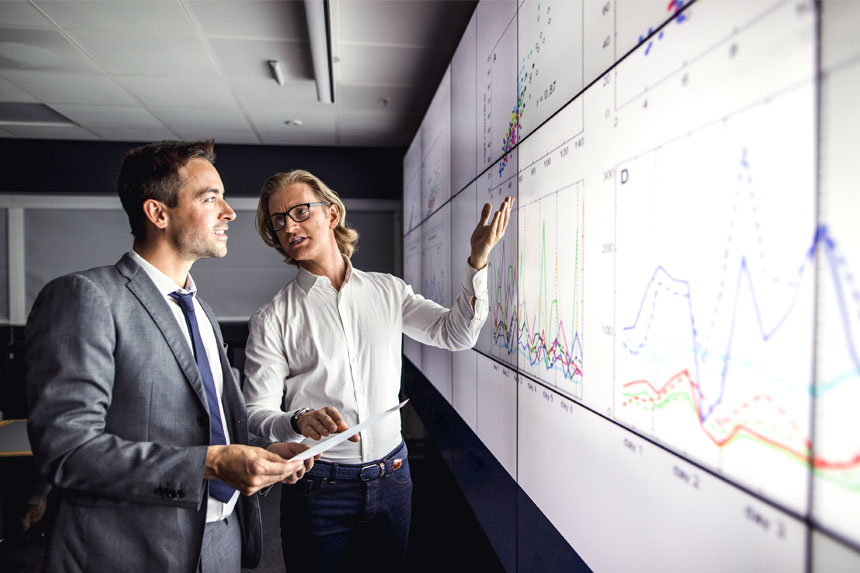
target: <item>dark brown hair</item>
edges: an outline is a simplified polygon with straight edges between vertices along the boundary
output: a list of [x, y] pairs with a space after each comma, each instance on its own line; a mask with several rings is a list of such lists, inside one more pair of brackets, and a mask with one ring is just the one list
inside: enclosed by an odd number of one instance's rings
[[178, 171], [192, 159], [200, 158], [215, 164], [214, 139], [195, 142], [162, 141], [135, 148], [127, 152], [123, 160], [117, 182], [117, 191], [127, 215], [135, 241], [144, 241], [146, 237], [146, 229], [143, 203], [149, 199], [157, 200], [172, 208], [179, 204], [179, 191], [183, 183]]

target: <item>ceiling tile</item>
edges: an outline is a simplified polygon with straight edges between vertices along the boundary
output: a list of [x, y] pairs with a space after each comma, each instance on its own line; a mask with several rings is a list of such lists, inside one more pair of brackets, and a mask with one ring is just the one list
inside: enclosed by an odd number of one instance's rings
[[247, 129], [219, 129], [217, 133], [213, 135], [217, 143], [222, 144], [244, 144], [257, 145], [261, 144], [261, 139], [249, 128]]
[[84, 29], [89, 30], [107, 30], [118, 33], [123, 32], [138, 34], [179, 35], [196, 35], [195, 31], [180, 3], [174, 0], [138, 1], [125, 0], [120, 2], [115, 0], [103, 1], [60, 0], [56, 1], [36, 0], [37, 5], [43, 9], [59, 26], [66, 30]]
[[360, 43], [415, 46], [423, 46], [456, 45], [460, 35], [473, 11], [477, 2], [417, 2], [413, 0], [352, 0], [345, 2], [338, 2], [337, 7], [340, 44], [353, 42]]
[[272, 79], [267, 80], [239, 81], [232, 84], [234, 91], [240, 103], [247, 108], [259, 106], [300, 105], [306, 105], [317, 102], [316, 85], [313, 80], [286, 83], [281, 87]]
[[159, 141], [167, 139], [177, 139], [176, 135], [166, 128], [156, 129], [144, 129], [136, 128], [132, 129], [126, 128], [95, 128], [91, 130], [105, 140], [116, 141], [150, 142]]
[[[0, 78], [0, 101], [5, 102], [18, 102], [25, 103], [41, 101], [14, 83], [3, 78]], [[9, 72], [4, 72], [3, 76], [8, 76]]]
[[241, 134], [245, 134], [246, 139], [256, 143], [257, 139], [253, 131], [241, 111], [237, 109], [177, 107], [159, 107], [152, 109], [152, 113], [181, 138], [188, 140], [203, 139], [213, 137], [218, 141], [237, 138]]
[[2, 21], [3, 25], [12, 27], [45, 28], [55, 29], [55, 25], [43, 14], [29, 2], [25, 0], [4, 0], [2, 3]]
[[69, 73], [98, 73], [102, 71], [79, 49], [68, 41], [58, 30], [0, 28], [0, 69], [27, 69], [53, 71]]
[[171, 78], [119, 76], [115, 80], [148, 107], [171, 106], [190, 106], [206, 108], [221, 107], [236, 107], [237, 103], [230, 90], [229, 86], [224, 80], [217, 78]]
[[[336, 109], [332, 106], [308, 108], [300, 110], [290, 106], [260, 106], [248, 109], [251, 120], [264, 143], [286, 145], [336, 145]], [[303, 122], [301, 126], [290, 126], [283, 124], [286, 119], [299, 119]]]
[[314, 131], [308, 130], [285, 132], [274, 132], [260, 134], [264, 144], [269, 145], [319, 146], [337, 146], [337, 138], [333, 130], [324, 129]]
[[84, 31], [75, 34], [76, 40], [95, 57], [97, 61], [112, 73], [122, 75], [177, 77], [211, 77], [217, 75], [217, 69], [198, 38], [186, 37], [159, 37]]
[[314, 78], [309, 45], [304, 42], [257, 40], [213, 39], [210, 43], [225, 73], [233, 79], [272, 79], [267, 60], [278, 60], [286, 82]]
[[414, 121], [413, 117], [408, 114], [382, 113], [363, 113], [341, 113], [338, 118], [337, 129], [339, 136], [339, 144], [346, 146], [381, 146], [404, 145], [408, 142]]
[[157, 129], [165, 127], [157, 119], [144, 108], [137, 106], [110, 106], [88, 105], [73, 105], [62, 104], [50, 106], [82, 127], [101, 128], [126, 128]]
[[135, 100], [112, 79], [108, 76], [79, 75], [52, 73], [37, 71], [11, 71], [4, 72], [4, 76], [37, 97], [41, 101], [51, 104], [127, 105], [132, 105], [136, 104]]
[[20, 138], [35, 139], [79, 140], [94, 140], [99, 138], [88, 130], [75, 126], [67, 127], [20, 126], [4, 126], [5, 130]]
[[[261, 133], [265, 131], [278, 133], [296, 131], [311, 131], [325, 127], [329, 128], [333, 131], [335, 126], [337, 113], [334, 106], [322, 104], [316, 106], [300, 108], [292, 106], [256, 106], [248, 109], [248, 113], [256, 129]], [[304, 122], [302, 126], [286, 126], [284, 121], [298, 119]]]
[[438, 79], [429, 76], [426, 72], [427, 61], [437, 57], [432, 49], [417, 47], [404, 47], [397, 49], [366, 45], [349, 45], [340, 50], [340, 61], [336, 66], [336, 81], [345, 83], [358, 84], [408, 85], [435, 85]]
[[262, 1], [225, 1], [213, 2], [208, 0], [191, 2], [192, 9], [205, 34], [210, 37], [247, 38], [308, 41], [308, 36], [303, 2], [286, 2], [282, 0]]
[[[357, 85], [341, 84], [336, 91], [336, 100], [341, 110], [349, 112], [357, 111], [380, 112], [399, 114], [408, 111], [421, 112], [415, 105], [419, 98], [420, 92], [425, 91], [422, 87], [403, 86]], [[387, 106], [382, 102], [383, 98], [387, 100]]]

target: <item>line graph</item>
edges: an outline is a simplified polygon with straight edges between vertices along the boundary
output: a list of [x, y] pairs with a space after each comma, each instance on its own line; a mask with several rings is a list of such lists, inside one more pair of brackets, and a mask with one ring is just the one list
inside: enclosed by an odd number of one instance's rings
[[[519, 207], [515, 203], [505, 235], [492, 251], [488, 263], [489, 315], [479, 336], [478, 349], [515, 367], [518, 363], [517, 348], [518, 302], [517, 294], [518, 274], [518, 261], [517, 231], [519, 224]], [[501, 177], [499, 167], [501, 161], [494, 165], [478, 180], [476, 193], [478, 210], [486, 203], [496, 206], [506, 196], [518, 197], [518, 183], [516, 174], [517, 154], [516, 150], [510, 154], [508, 161], [513, 161], [512, 169], [505, 171]]]
[[[860, 233], [856, 221], [860, 206], [860, 193], [856, 181], [854, 143], [860, 124], [860, 116], [855, 112], [857, 99], [860, 94], [860, 44], [853, 32], [826, 37], [824, 48], [835, 69], [826, 69], [826, 80], [822, 87], [822, 120], [820, 151], [820, 220], [818, 248], [819, 269], [816, 348], [814, 457], [813, 517], [816, 522], [860, 544], [860, 462], [860, 420], [856, 407], [860, 400], [860, 283]], [[860, 15], [860, 6], [853, 3], [825, 7], [822, 17], [824, 28], [848, 30]]]
[[521, 370], [560, 389], [571, 396], [581, 397], [583, 359], [581, 334], [582, 268], [582, 247], [583, 196], [581, 183], [575, 183], [556, 190], [532, 201], [526, 199], [541, 187], [524, 180], [519, 191], [524, 202], [520, 207], [519, 315], [520, 321], [518, 336]]
[[[767, 140], [781, 117], [792, 117], [798, 130], [811, 129], [810, 89], [799, 89], [616, 166], [616, 287], [615, 416], [618, 420], [710, 468], [802, 512], [806, 510], [811, 449], [810, 426], [816, 246], [820, 238], [814, 219], [812, 149], [774, 152]], [[791, 161], [791, 174], [777, 167]]]

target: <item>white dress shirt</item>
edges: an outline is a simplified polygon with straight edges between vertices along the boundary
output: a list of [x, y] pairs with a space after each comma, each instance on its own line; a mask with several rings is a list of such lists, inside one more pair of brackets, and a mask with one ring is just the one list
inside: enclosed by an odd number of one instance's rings
[[[170, 278], [134, 251], [130, 251], [130, 255], [141, 267], [147, 274], [162, 294], [170, 307], [193, 352], [193, 344], [184, 313], [179, 304], [170, 294], [178, 290], [182, 292], [195, 294], [193, 298], [198, 327], [215, 384], [226, 443], [230, 444], [230, 439], [225, 416], [221, 399], [223, 388], [223, 375], [218, 346], [213, 327], [196, 297], [196, 285], [189, 273], [185, 288], [179, 286]], [[207, 522], [218, 521], [227, 517], [232, 513], [238, 499], [239, 492], [235, 491], [229, 502], [224, 503], [209, 495], [206, 518]]]
[[[249, 415], [249, 431], [272, 441], [300, 441], [302, 436], [294, 432], [290, 424], [291, 413], [303, 407], [317, 408], [335, 406], [350, 427], [398, 403], [401, 378], [402, 333], [422, 343], [453, 350], [465, 350], [474, 345], [488, 312], [487, 269], [476, 271], [468, 265], [461, 291], [450, 310], [417, 294], [401, 279], [389, 274], [365, 272], [353, 268], [347, 258], [346, 279], [338, 292], [326, 277], [314, 275], [304, 269], [251, 317], [246, 352], [244, 392]], [[400, 416], [391, 415], [361, 433], [360, 443], [346, 441], [325, 453], [321, 459], [341, 463], [364, 463], [381, 458], [400, 444], [401, 438]], [[280, 410], [282, 399], [287, 413]]]

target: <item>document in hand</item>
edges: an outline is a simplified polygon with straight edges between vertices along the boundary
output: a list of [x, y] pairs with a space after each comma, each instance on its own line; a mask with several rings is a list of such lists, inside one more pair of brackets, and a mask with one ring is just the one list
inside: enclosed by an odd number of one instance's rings
[[324, 452], [348, 439], [352, 436], [372, 426], [388, 415], [402, 408], [410, 400], [407, 399], [397, 405], [377, 414], [354, 426], [342, 432], [333, 435], [321, 441], [311, 448], [300, 453], [290, 459], [302, 461]]

